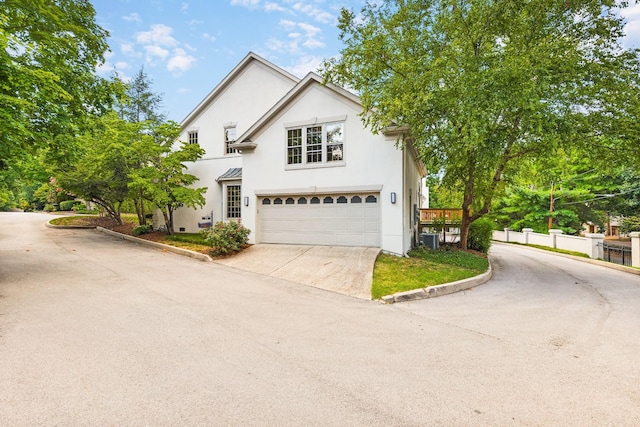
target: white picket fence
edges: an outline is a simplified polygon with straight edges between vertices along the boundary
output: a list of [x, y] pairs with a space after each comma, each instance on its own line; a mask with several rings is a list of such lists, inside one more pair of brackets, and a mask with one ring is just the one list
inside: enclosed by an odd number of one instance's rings
[[[493, 240], [497, 241], [518, 243], [526, 245], [537, 245], [583, 253], [594, 259], [603, 259], [603, 252], [604, 234], [592, 233], [588, 233], [583, 237], [567, 235], [563, 235], [562, 230], [550, 229], [549, 234], [535, 233], [531, 228], [525, 228], [520, 232], [512, 231], [507, 228], [502, 231], [493, 231]], [[636, 267], [640, 267], [640, 232], [634, 232], [630, 234], [632, 246], [632, 266]]]

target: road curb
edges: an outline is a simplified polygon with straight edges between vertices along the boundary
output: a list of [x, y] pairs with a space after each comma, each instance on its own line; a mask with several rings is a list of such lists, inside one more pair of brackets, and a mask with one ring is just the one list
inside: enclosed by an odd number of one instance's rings
[[87, 226], [83, 226], [79, 225], [78, 226], [72, 225], [57, 225], [51, 224], [47, 221], [45, 224], [46, 227], [56, 229], [94, 229], [97, 227], [95, 226], [90, 226], [92, 225]]
[[496, 244], [508, 246], [515, 246], [538, 252], [554, 255], [570, 259], [604, 267], [637, 275], [640, 275], [640, 269], [638, 269], [609, 262], [597, 259], [587, 258], [546, 250], [533, 247], [522, 244], [508, 243], [506, 242], [492, 241], [492, 244]]
[[432, 298], [462, 291], [484, 284], [492, 277], [492, 270], [490, 262], [489, 267], [485, 273], [470, 278], [448, 283], [394, 294], [382, 297], [381, 301], [387, 304]]
[[111, 236], [136, 243], [164, 250], [170, 252], [189, 257], [205, 262], [212, 262], [212, 258], [205, 254], [173, 246], [151, 241], [120, 233], [98, 226], [97, 225], [96, 230]]

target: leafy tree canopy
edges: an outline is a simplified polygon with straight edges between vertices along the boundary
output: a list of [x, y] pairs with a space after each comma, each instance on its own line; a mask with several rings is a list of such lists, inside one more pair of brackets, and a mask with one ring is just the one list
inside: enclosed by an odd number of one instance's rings
[[555, 154], [559, 147], [581, 146], [587, 152], [596, 152], [596, 147], [613, 151], [638, 140], [637, 105], [639, 60], [637, 51], [622, 48], [623, 22], [616, 12], [619, 2], [607, 0], [548, 0], [522, 1], [460, 0], [397, 0], [366, 4], [359, 15], [343, 9], [338, 23], [344, 47], [340, 56], [324, 63], [324, 79], [358, 90], [365, 110], [363, 121], [376, 132], [392, 124], [407, 124], [430, 171], [443, 172], [443, 184], [463, 192], [461, 242], [465, 246], [470, 223], [490, 211], [494, 197], [503, 190], [505, 181], [516, 174], [526, 159], [540, 159]]
[[99, 108], [110, 95], [104, 84], [95, 74], [95, 67], [103, 62], [103, 55], [108, 47], [106, 40], [107, 32], [95, 23], [95, 11], [88, 0], [5, 0], [0, 3], [0, 163], [5, 169], [17, 158], [44, 146], [50, 146], [60, 151], [70, 142], [82, 119], [95, 108]]

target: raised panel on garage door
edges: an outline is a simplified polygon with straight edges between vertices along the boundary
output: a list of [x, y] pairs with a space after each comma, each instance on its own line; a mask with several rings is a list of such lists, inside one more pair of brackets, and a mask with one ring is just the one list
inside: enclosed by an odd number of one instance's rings
[[311, 244], [322, 245], [361, 246], [380, 247], [380, 217], [379, 194], [353, 194], [351, 195], [302, 195], [287, 197], [263, 197], [259, 203], [259, 242], [264, 243]]

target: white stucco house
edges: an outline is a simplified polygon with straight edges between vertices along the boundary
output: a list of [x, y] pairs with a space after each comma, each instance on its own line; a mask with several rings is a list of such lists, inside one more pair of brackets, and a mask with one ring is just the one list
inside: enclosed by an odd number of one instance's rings
[[403, 130], [396, 128], [377, 136], [364, 127], [360, 115], [363, 109], [356, 95], [331, 84], [323, 85], [320, 77], [311, 73], [301, 80], [253, 53], [249, 53], [204, 99], [182, 122], [181, 140], [199, 144], [206, 152], [203, 158], [189, 166], [189, 172], [199, 177], [198, 186], [207, 186], [206, 203], [202, 210], [178, 209], [174, 218], [175, 232], [195, 233], [204, 222], [239, 220], [251, 230], [250, 243], [300, 244], [363, 246], [378, 247], [389, 253], [404, 254], [412, 247], [415, 238], [417, 213], [422, 195], [421, 179], [426, 172], [410, 143], [401, 148], [396, 143]]

